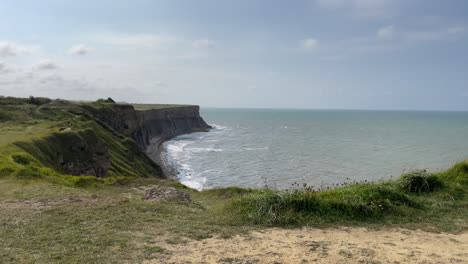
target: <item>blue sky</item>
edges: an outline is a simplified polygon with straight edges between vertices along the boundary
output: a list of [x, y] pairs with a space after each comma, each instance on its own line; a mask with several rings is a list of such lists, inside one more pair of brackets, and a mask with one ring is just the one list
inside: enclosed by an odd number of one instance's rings
[[215, 0], [132, 0], [71, 1], [59, 0], [28, 1], [22, 0], [8, 1], [0, 1], [0, 94], [16, 96], [46, 96], [54, 98], [93, 100], [97, 98], [110, 96], [119, 101], [154, 103], [189, 103], [209, 107], [315, 108], [362, 109], [463, 110], [468, 110], [468, 1], [462, 0], [248, 0], [225, 1]]

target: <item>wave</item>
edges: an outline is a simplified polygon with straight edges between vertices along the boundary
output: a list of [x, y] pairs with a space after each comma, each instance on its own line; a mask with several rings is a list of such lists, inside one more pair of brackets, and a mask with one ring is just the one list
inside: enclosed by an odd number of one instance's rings
[[188, 148], [185, 150], [197, 153], [200, 152], [223, 152], [224, 150], [225, 149], [211, 148]]
[[253, 148], [247, 147], [242, 149], [248, 151], [263, 150], [267, 150], [270, 148], [268, 147], [259, 147]]

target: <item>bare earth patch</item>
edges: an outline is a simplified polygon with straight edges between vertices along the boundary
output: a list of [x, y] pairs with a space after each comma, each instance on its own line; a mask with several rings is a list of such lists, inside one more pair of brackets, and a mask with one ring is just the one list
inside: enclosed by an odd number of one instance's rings
[[260, 232], [253, 232], [245, 236], [237, 236], [229, 239], [211, 238], [199, 241], [190, 241], [182, 243], [168, 243], [160, 244], [165, 250], [166, 254], [162, 254], [144, 263], [468, 263], [468, 233], [458, 234], [434, 233], [401, 229], [379, 230], [369, 230], [365, 228], [353, 228], [321, 229], [305, 228], [303, 229], [270, 229]]

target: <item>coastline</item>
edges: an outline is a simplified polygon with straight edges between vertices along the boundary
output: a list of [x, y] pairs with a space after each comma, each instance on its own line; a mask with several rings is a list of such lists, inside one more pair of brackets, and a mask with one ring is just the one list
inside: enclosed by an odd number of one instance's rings
[[177, 136], [172, 137], [158, 137], [151, 139], [149, 144], [146, 149], [146, 154], [155, 162], [160, 166], [163, 173], [163, 177], [169, 179], [178, 181], [179, 179], [177, 176], [177, 169], [169, 163], [167, 155], [168, 155], [166, 147], [166, 143]]
[[197, 130], [172, 136], [166, 137], [155, 137], [151, 139], [149, 144], [146, 149], [145, 153], [155, 162], [160, 166], [164, 177], [168, 179], [175, 180], [180, 182], [179, 173], [178, 169], [173, 162], [171, 162], [168, 156], [169, 154], [167, 150], [167, 143], [171, 140], [179, 136], [193, 133], [202, 132], [209, 132], [213, 127], [210, 126], [208, 129], [201, 130]]

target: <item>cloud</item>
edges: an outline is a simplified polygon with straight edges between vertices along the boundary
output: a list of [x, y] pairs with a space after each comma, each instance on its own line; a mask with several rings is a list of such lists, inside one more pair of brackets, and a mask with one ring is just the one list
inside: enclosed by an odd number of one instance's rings
[[131, 48], [163, 48], [170, 45], [178, 42], [179, 40], [177, 37], [165, 35], [153, 34], [114, 34], [104, 34], [92, 36], [91, 40], [99, 43], [108, 45], [121, 46]]
[[409, 49], [434, 42], [451, 41], [455, 41], [465, 34], [465, 27], [461, 26], [457, 26], [437, 28], [427, 28], [423, 30], [409, 29], [398, 29], [393, 26], [389, 25], [378, 28], [374, 35], [351, 39], [344, 39], [331, 43], [325, 43], [326, 49], [320, 49], [320, 59], [327, 61], [340, 61], [351, 58], [372, 54], [395, 52], [402, 50]]
[[210, 39], [199, 39], [192, 42], [192, 47], [196, 49], [210, 49], [214, 48], [216, 44], [215, 41], [214, 41]]
[[33, 68], [34, 68], [41, 71], [45, 71], [58, 69], [58, 66], [53, 62], [49, 60], [45, 60], [36, 64]]
[[386, 15], [391, 9], [391, 4], [395, 2], [390, 0], [316, 0], [317, 4], [322, 7], [331, 10], [341, 10], [352, 13], [352, 14], [363, 17], [376, 17]]
[[317, 39], [313, 38], [308, 38], [301, 41], [301, 45], [303, 50], [311, 52], [316, 51], [319, 47], [319, 42]]
[[399, 33], [399, 38], [405, 41], [415, 43], [415, 42], [432, 41], [438, 41], [452, 39], [457, 37], [464, 33], [464, 27], [449, 27], [451, 28], [436, 29], [432, 30], [418, 31], [408, 31]]
[[5, 41], [1, 41], [0, 44], [0, 57], [13, 57], [18, 56], [24, 54], [33, 53], [36, 49], [32, 47], [23, 46], [16, 43]]
[[377, 36], [382, 39], [392, 39], [394, 37], [395, 31], [393, 26], [385, 26], [387, 27], [383, 27], [377, 30]]
[[448, 29], [448, 33], [453, 34], [463, 33], [466, 30], [464, 29], [466, 28], [462, 27], [458, 26], [460, 27], [452, 27]]
[[13, 71], [12, 69], [6, 62], [0, 61], [0, 74], [5, 74], [9, 73]]
[[68, 53], [74, 55], [84, 55], [88, 54], [91, 50], [91, 49], [87, 47], [83, 44], [73, 45], [69, 50]]
[[437, 41], [450, 39], [458, 36], [464, 33], [464, 27], [454, 27], [438, 29], [418, 30], [414, 30], [398, 31], [392, 26], [386, 26], [379, 29], [376, 34], [378, 38], [383, 39], [392, 39], [395, 43], [406, 44], [430, 41]]

